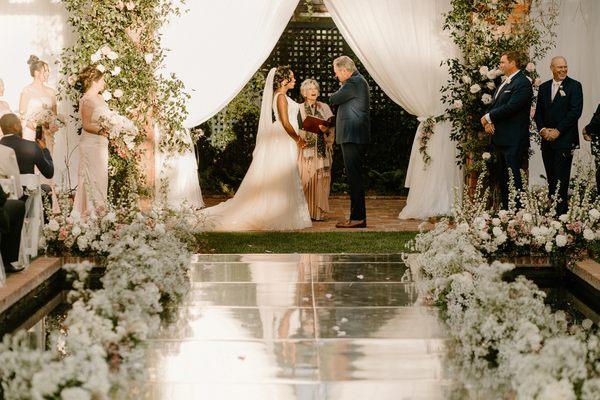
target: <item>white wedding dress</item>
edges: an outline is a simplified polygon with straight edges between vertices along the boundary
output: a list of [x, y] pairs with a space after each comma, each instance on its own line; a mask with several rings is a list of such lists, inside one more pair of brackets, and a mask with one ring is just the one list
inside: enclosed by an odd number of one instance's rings
[[[285, 131], [280, 121], [276, 106], [277, 97], [273, 98], [273, 79], [276, 68], [272, 68], [267, 78], [263, 95], [260, 120], [252, 162], [238, 190], [233, 198], [216, 206], [199, 211], [206, 219], [206, 229], [215, 231], [294, 230], [306, 228], [312, 225], [306, 200], [302, 189], [297, 161], [298, 157], [297, 145]], [[288, 107], [288, 118], [294, 129], [298, 131], [297, 117], [300, 105], [286, 96]], [[276, 113], [276, 122], [272, 123], [272, 112]]]

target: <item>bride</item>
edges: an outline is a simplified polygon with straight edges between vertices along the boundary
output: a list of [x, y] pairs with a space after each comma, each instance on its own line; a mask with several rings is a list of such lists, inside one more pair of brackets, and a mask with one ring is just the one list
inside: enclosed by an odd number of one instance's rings
[[[295, 86], [294, 74], [288, 66], [281, 66], [270, 70], [264, 87], [256, 144], [251, 164], [238, 190], [233, 198], [216, 206], [202, 210], [201, 213], [206, 219], [208, 230], [223, 231], [268, 230], [290, 230], [306, 228], [312, 226], [308, 208], [302, 188], [297, 164], [298, 150], [305, 146], [305, 142], [298, 134], [298, 121], [299, 105], [287, 96], [287, 92]], [[275, 112], [276, 122], [272, 121], [272, 112]]]

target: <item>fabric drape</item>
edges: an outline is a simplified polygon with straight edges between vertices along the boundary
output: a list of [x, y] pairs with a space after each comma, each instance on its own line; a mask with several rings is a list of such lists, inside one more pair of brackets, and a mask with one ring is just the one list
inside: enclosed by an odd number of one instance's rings
[[[374, 80], [390, 98], [421, 121], [417, 130], [407, 173], [406, 186], [411, 188], [407, 201], [407, 205], [401, 214], [400, 218], [422, 218], [449, 213], [452, 205], [453, 188], [461, 183], [460, 172], [455, 163], [455, 145], [449, 140], [450, 124], [437, 124], [434, 128], [434, 137], [429, 141], [428, 152], [432, 157], [431, 165], [425, 166], [416, 143], [425, 119], [443, 114], [445, 108], [440, 99], [440, 89], [449, 77], [447, 69], [440, 66], [441, 61], [454, 56], [456, 50], [448, 36], [442, 31], [443, 13], [451, 8], [448, 0], [408, 0], [404, 1], [390, 0], [324, 0], [326, 5], [341, 33]], [[434, 178], [438, 185], [431, 184]]]
[[187, 104], [189, 115], [185, 127], [194, 127], [207, 120], [228, 104], [240, 91], [265, 61], [276, 44], [293, 14], [299, 0], [218, 0], [196, 0], [186, 3], [189, 11], [175, 18], [163, 31], [163, 46], [171, 51], [167, 53], [165, 71], [169, 73], [173, 72], [184, 82], [186, 90], [191, 96]]

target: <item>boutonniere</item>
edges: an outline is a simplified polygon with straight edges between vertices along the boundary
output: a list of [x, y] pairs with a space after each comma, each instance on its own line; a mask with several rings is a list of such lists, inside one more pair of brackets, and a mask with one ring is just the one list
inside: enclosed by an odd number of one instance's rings
[[504, 85], [509, 85], [511, 83], [511, 79], [505, 76], [503, 76], [502, 79], [502, 83], [506, 84]]
[[566, 96], [566, 94], [564, 90], [562, 84], [559, 88], [559, 93], [561, 96], [562, 97]]

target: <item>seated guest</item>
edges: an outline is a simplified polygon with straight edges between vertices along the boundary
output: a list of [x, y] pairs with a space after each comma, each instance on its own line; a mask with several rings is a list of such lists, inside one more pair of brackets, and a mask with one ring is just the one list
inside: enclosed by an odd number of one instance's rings
[[53, 177], [54, 173], [54, 168], [52, 159], [43, 137], [33, 142], [22, 138], [22, 127], [21, 122], [17, 116], [13, 113], [4, 115], [0, 119], [0, 126], [4, 134], [0, 140], [0, 144], [12, 148], [15, 153], [19, 168], [20, 174], [33, 174], [36, 166], [43, 176], [49, 179]]
[[[335, 135], [334, 128], [328, 128], [321, 126], [321, 135], [303, 131], [304, 137], [312, 136], [314, 140], [307, 140], [308, 145], [300, 152], [299, 163], [301, 180], [308, 205], [310, 215], [313, 220], [323, 220], [329, 209], [328, 199], [331, 185], [331, 171], [334, 139]], [[302, 83], [300, 91], [306, 101], [300, 105], [300, 113], [303, 121], [308, 116], [313, 116], [326, 121], [334, 115], [328, 105], [317, 100], [319, 93], [319, 85], [314, 79], [307, 79]]]
[[25, 215], [25, 202], [20, 200], [7, 199], [7, 195], [0, 185], [0, 251], [6, 272], [17, 272], [24, 268], [17, 265], [19, 253], [21, 236], [21, 232]]
[[597, 192], [600, 193], [600, 104], [598, 107], [589, 124], [584, 128], [583, 133], [584, 139], [587, 141], [592, 141], [592, 152], [594, 156], [595, 160], [596, 172], [596, 180]]
[[15, 178], [16, 188], [17, 193], [15, 193], [16, 197], [20, 199], [23, 195], [23, 192], [20, 181], [20, 172], [19, 167], [15, 153], [13, 149], [9, 147], [0, 144], [0, 179], [9, 179], [13, 176]]

